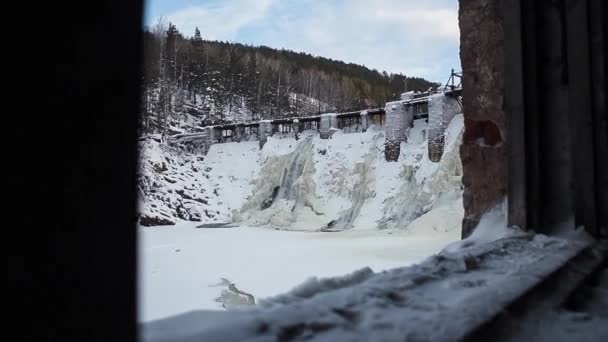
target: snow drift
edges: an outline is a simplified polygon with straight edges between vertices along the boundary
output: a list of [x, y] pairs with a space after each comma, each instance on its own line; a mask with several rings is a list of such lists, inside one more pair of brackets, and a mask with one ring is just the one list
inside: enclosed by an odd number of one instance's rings
[[427, 125], [424, 120], [417, 120], [408, 132], [408, 141], [402, 143], [400, 161], [396, 163], [386, 162], [382, 150], [385, 136], [383, 131], [371, 129], [364, 133], [349, 134], [335, 133], [330, 141], [312, 135], [296, 145], [295, 149], [284, 155], [274, 155], [272, 145], [265, 147], [268, 158], [257, 179], [253, 198], [247, 202], [236, 219], [252, 226], [270, 226], [282, 229], [315, 230], [341, 230], [353, 228], [403, 228], [432, 209], [446, 207], [434, 220], [439, 220], [444, 229], [457, 229], [457, 225], [447, 223], [459, 222], [462, 215], [461, 195], [462, 191], [461, 179], [462, 171], [458, 150], [463, 125], [462, 114], [452, 120], [446, 131], [446, 152], [438, 164], [428, 160], [428, 148], [426, 137]]
[[261, 226], [287, 230], [334, 231], [349, 229], [385, 229], [404, 228], [423, 215], [437, 209], [437, 215], [424, 219], [445, 230], [455, 229], [462, 216], [462, 187], [460, 179], [462, 172], [458, 149], [463, 127], [462, 115], [457, 115], [450, 121], [445, 134], [445, 152], [438, 164], [428, 160], [428, 124], [423, 120], [415, 120], [407, 133], [407, 140], [401, 143], [399, 162], [387, 162], [384, 157], [385, 131], [372, 126], [364, 133], [335, 132], [330, 139], [321, 139], [315, 131], [304, 131], [297, 140], [291, 135], [276, 134], [268, 137], [261, 150], [255, 141], [212, 145], [205, 157], [165, 146], [151, 139], [142, 143], [143, 159], [140, 180], [142, 195], [140, 214], [142, 218], [155, 218], [163, 222], [177, 222], [183, 220], [199, 221], [203, 223], [234, 222], [249, 226]]

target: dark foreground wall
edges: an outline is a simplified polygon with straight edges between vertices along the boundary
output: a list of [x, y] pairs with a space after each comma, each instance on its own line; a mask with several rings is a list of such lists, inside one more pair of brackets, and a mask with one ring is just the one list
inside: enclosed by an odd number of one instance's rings
[[[39, 320], [30, 332], [48, 336], [31, 340], [60, 341], [136, 341], [136, 244], [135, 215], [136, 129], [139, 97], [140, 43], [142, 1], [55, 1], [44, 16], [49, 22], [40, 33], [40, 66], [39, 85], [43, 88], [32, 101], [39, 102], [43, 110], [36, 120], [42, 132], [34, 137], [38, 146], [33, 153], [39, 162], [36, 168], [38, 183], [35, 194], [36, 201], [30, 202], [36, 214], [36, 227], [29, 233], [34, 237], [45, 236], [44, 257], [35, 259], [36, 266], [44, 268], [44, 277], [33, 284], [39, 288], [46, 307], [40, 302], [30, 309], [28, 320]], [[21, 246], [22, 250], [41, 251], [28, 248]]]
[[463, 238], [470, 234], [484, 212], [507, 198], [509, 224], [546, 233], [583, 226], [595, 236], [606, 236], [608, 224], [608, 147], [606, 109], [606, 41], [607, 33], [606, 2], [599, 0], [546, 0], [534, 1], [512, 0], [461, 0], [459, 16], [461, 33], [461, 59], [463, 70], [463, 98], [465, 129], [461, 153], [463, 163], [464, 203]]

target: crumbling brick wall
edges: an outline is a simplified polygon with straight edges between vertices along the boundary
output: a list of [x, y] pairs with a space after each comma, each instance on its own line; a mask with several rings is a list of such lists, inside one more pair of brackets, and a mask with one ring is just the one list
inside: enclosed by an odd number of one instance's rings
[[508, 167], [506, 145], [506, 115], [503, 108], [504, 58], [504, 40], [503, 23], [500, 11], [500, 2], [491, 0], [460, 0], [459, 17], [460, 35], [460, 54], [463, 71], [463, 110], [465, 122], [465, 130], [460, 150], [463, 167], [463, 175], [464, 195], [463, 202], [465, 213], [463, 220], [462, 233], [463, 238], [469, 235], [475, 228], [479, 222], [481, 215], [502, 201], [507, 193], [508, 176], [507, 171]]

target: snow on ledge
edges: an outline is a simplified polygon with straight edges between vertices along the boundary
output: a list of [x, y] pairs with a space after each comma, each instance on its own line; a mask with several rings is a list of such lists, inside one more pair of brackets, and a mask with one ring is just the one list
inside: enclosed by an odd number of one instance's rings
[[[318, 280], [311, 279], [286, 294], [265, 300], [259, 307], [246, 311], [224, 312], [200, 311], [142, 324], [142, 341], [268, 341], [287, 336], [296, 339], [367, 341], [376, 340], [411, 340], [454, 341], [463, 338], [468, 331], [475, 328], [497, 313], [589, 245], [589, 241], [528, 234], [507, 234], [502, 238], [492, 241], [485, 241], [484, 228], [472, 240], [479, 242], [463, 248], [449, 248], [416, 265], [377, 273], [365, 268], [344, 277]], [[498, 217], [495, 212], [486, 218], [485, 224], [497, 223]]]
[[507, 201], [505, 197], [501, 203], [484, 214], [481, 218], [477, 226], [471, 235], [465, 239], [453, 242], [444, 248], [444, 251], [449, 252], [455, 252], [473, 246], [494, 241], [500, 239], [510, 237], [516, 237], [522, 235], [526, 235], [528, 234], [517, 227], [508, 227], [507, 222]]

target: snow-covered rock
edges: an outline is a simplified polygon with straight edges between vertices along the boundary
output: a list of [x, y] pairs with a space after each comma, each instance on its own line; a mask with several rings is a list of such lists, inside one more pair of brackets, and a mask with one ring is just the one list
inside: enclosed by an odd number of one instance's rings
[[456, 115], [445, 130], [446, 151], [438, 164], [428, 160], [427, 125], [424, 120], [416, 120], [407, 132], [407, 141], [401, 142], [399, 162], [386, 162], [383, 151], [386, 131], [373, 126], [364, 133], [345, 133], [339, 130], [332, 134], [332, 139], [323, 139], [314, 131], [303, 131], [297, 140], [293, 134], [268, 136], [261, 151], [256, 141], [247, 141], [212, 145], [206, 156], [170, 146], [148, 138], [141, 144], [142, 160], [140, 179], [141, 200], [140, 222], [149, 226], [184, 220], [207, 222], [228, 222], [235, 221], [252, 226], [269, 226], [280, 229], [299, 230], [323, 230], [407, 228], [408, 224], [435, 208], [447, 205], [452, 213], [461, 215], [461, 166], [458, 150], [463, 124], [462, 115]]
[[[250, 142], [215, 144], [211, 146], [206, 156], [199, 152], [190, 152], [182, 148], [170, 146], [155, 137], [145, 137], [140, 142], [140, 168], [138, 176], [139, 206], [139, 223], [144, 226], [171, 225], [181, 221], [194, 221], [205, 223], [231, 221], [232, 210], [239, 209], [245, 198], [251, 191], [251, 180], [255, 178], [259, 169], [259, 150], [256, 142]], [[239, 162], [226, 162], [229, 160], [238, 160]]]

